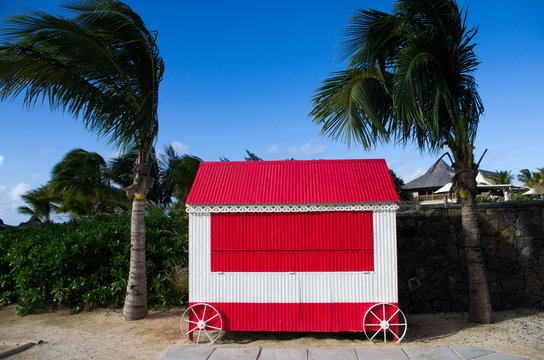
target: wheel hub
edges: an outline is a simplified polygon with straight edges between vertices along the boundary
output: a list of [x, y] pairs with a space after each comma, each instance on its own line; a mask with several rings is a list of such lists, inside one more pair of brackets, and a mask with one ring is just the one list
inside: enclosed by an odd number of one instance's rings
[[206, 323], [202, 320], [200, 320], [197, 325], [197, 328], [200, 330], [202, 330], [206, 327]]
[[386, 320], [382, 320], [380, 324], [381, 328], [381, 329], [385, 330], [389, 329], [389, 325], [390, 326], [388, 321]]

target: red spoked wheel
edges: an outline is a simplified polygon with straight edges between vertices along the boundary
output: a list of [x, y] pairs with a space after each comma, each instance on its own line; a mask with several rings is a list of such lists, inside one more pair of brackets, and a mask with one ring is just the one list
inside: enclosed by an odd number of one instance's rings
[[366, 336], [370, 341], [380, 340], [382, 336], [378, 336], [381, 332], [383, 334], [383, 340], [386, 344], [388, 335], [392, 335], [394, 341], [399, 342], [404, 338], [407, 328], [407, 321], [402, 311], [395, 305], [387, 303], [381, 303], [373, 306], [366, 312], [363, 321], [363, 329]]
[[222, 319], [219, 311], [212, 306], [204, 303], [198, 303], [192, 305], [186, 309], [182, 316], [180, 325], [183, 335], [189, 342], [194, 344], [213, 343], [221, 336], [223, 327]]

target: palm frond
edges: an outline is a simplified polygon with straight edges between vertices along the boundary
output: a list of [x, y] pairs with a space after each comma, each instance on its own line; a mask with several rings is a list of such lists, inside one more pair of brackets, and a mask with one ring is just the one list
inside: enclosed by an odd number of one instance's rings
[[376, 71], [372, 69], [366, 70], [354, 69], [335, 73], [333, 77], [325, 81], [323, 85], [313, 99], [314, 107], [309, 116], [314, 117], [314, 122], [322, 126], [322, 133], [335, 140], [340, 140], [350, 145], [352, 141], [360, 144], [366, 148], [370, 148], [377, 141], [388, 141], [388, 122], [392, 113], [392, 106], [391, 99], [383, 85]]
[[36, 216], [45, 222], [50, 222], [50, 213], [56, 211], [58, 207], [57, 205], [59, 198], [53, 194], [49, 186], [47, 184], [36, 189], [31, 190], [21, 196], [22, 200], [28, 205], [24, 206], [20, 206], [18, 209], [18, 213]]
[[379, 143], [394, 141], [404, 145], [415, 143], [421, 150], [438, 151], [445, 143], [451, 149], [471, 156], [480, 116], [484, 110], [473, 74], [478, 64], [474, 51], [473, 39], [477, 32], [476, 28], [466, 29], [466, 13], [460, 12], [454, 0], [399, 0], [391, 14], [370, 10], [358, 10], [347, 27], [342, 45], [342, 59], [349, 59], [347, 69], [333, 74], [316, 91], [310, 116], [321, 128], [323, 134], [336, 141], [359, 143], [368, 149]]
[[150, 151], [158, 130], [157, 112], [158, 104], [158, 87], [164, 71], [164, 63], [159, 54], [154, 35], [147, 30], [141, 18], [123, 3], [113, 0], [87, 0], [68, 3], [62, 6], [72, 17], [56, 16], [37, 11], [29, 11], [7, 19], [2, 30], [0, 50], [0, 99], [11, 99], [23, 93], [25, 106], [33, 106], [38, 102], [49, 102], [50, 107], [70, 113], [80, 118], [89, 130], [101, 137], [105, 137], [111, 145], [126, 150], [136, 147]]

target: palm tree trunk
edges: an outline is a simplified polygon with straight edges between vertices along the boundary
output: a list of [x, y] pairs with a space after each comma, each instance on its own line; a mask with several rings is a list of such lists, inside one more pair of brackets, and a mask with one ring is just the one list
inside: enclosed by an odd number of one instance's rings
[[462, 164], [456, 170], [456, 175], [459, 183], [460, 193], [462, 200], [462, 222], [465, 244], [465, 250], [469, 279], [469, 321], [477, 323], [488, 324], [492, 322], [492, 312], [486, 275], [481, 246], [481, 236], [476, 213], [476, 205], [474, 197], [476, 190], [475, 171]]
[[462, 199], [462, 223], [464, 232], [465, 244], [465, 249], [469, 278], [469, 321], [477, 323], [487, 324], [491, 323], [491, 306], [487, 280], [481, 247], [480, 236], [480, 232], [477, 220], [475, 202], [473, 193], [469, 193], [466, 199]]
[[145, 258], [145, 197], [136, 196], [133, 198], [131, 220], [131, 242], [130, 265], [129, 275], [123, 312], [123, 317], [128, 320], [138, 320], [146, 317], [148, 313], [147, 300], [147, 288]]
[[131, 248], [129, 276], [123, 312], [123, 317], [127, 320], [138, 320], [146, 317], [148, 313], [147, 300], [147, 286], [145, 256], [145, 198], [153, 183], [153, 178], [149, 176], [150, 172], [150, 150], [148, 147], [146, 152], [138, 149], [138, 154], [133, 171], [134, 175], [133, 184], [125, 189], [128, 198], [132, 200], [131, 229]]

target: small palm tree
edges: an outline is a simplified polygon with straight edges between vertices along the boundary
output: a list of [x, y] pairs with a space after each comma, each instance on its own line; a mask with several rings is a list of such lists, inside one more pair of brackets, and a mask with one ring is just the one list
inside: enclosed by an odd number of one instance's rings
[[31, 190], [20, 196], [27, 205], [18, 207], [18, 213], [39, 217], [37, 218], [46, 223], [51, 222], [51, 213], [56, 211], [57, 207], [56, 203], [59, 199], [54, 195], [48, 185], [43, 185], [36, 189]]
[[524, 169], [520, 170], [520, 174], [517, 175], [517, 179], [525, 185], [525, 186], [530, 187], [535, 186], [533, 185], [544, 183], [544, 168], [537, 168], [538, 171], [534, 172], [532, 172], [528, 169]]
[[244, 157], [244, 160], [247, 161], [262, 161], [263, 159], [246, 149], [245, 151], [246, 151], [247, 156]]
[[485, 323], [491, 322], [491, 305], [481, 250], [480, 235], [475, 208], [476, 178], [478, 166], [474, 158], [474, 145], [480, 115], [484, 111], [473, 74], [478, 64], [472, 42], [477, 30], [467, 28], [464, 15], [453, 0], [398, 0], [392, 13], [386, 13], [374, 10], [358, 10], [349, 24], [343, 46], [343, 59], [347, 59], [347, 69], [335, 73], [318, 89], [310, 115], [326, 136], [349, 144], [354, 141], [368, 150], [377, 144], [393, 141], [405, 145], [413, 142], [422, 150], [437, 152], [447, 145], [455, 160], [453, 185], [462, 199], [462, 221], [465, 235], [466, 253], [470, 284], [470, 320]]
[[51, 108], [63, 110], [81, 119], [86, 128], [100, 137], [105, 137], [109, 144], [125, 152], [132, 149], [136, 153], [133, 169], [133, 183], [125, 188], [128, 198], [132, 203], [130, 269], [123, 315], [127, 319], [138, 319], [147, 316], [147, 291], [145, 261], [145, 198], [153, 184], [153, 179], [150, 175], [152, 150], [158, 131], [158, 91], [165, 67], [156, 43], [156, 34], [149, 31], [140, 17], [128, 5], [116, 0], [78, 0], [61, 5], [70, 16], [57, 16], [38, 11], [31, 11], [8, 18], [0, 34], [0, 100], [12, 99], [24, 92], [24, 104], [30, 108], [39, 100], [48, 101]]
[[98, 214], [112, 213], [121, 205], [121, 190], [112, 186], [108, 176], [106, 161], [98, 154], [94, 152], [88, 152], [82, 149], [74, 149], [65, 155], [61, 161], [53, 167], [51, 179], [49, 185], [52, 192], [60, 199], [59, 204], [58, 211], [62, 213], [68, 213], [73, 217], [91, 217]]
[[195, 156], [185, 154], [180, 156], [175, 151], [173, 147], [170, 144], [165, 146], [163, 155], [160, 162], [161, 172], [161, 181], [165, 195], [165, 205], [168, 205], [172, 201], [172, 197], [176, 198], [179, 205], [184, 204], [196, 176], [200, 163], [202, 160]]
[[543, 195], [544, 193], [544, 168], [537, 168], [537, 172], [532, 172], [527, 169], [522, 169], [518, 175], [517, 174], [517, 179], [523, 183], [526, 186], [534, 190], [536, 194]]
[[490, 179], [496, 184], [511, 184], [513, 179], [514, 179], [514, 175], [511, 174], [511, 171], [500, 171], [496, 170], [495, 174], [490, 175]]

